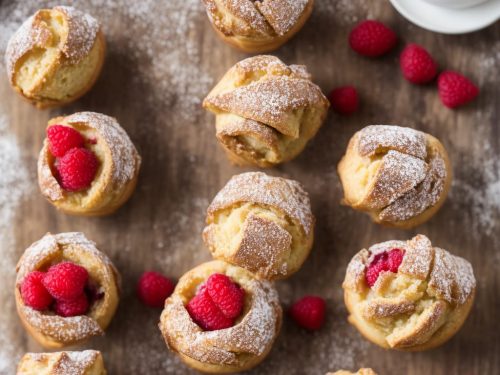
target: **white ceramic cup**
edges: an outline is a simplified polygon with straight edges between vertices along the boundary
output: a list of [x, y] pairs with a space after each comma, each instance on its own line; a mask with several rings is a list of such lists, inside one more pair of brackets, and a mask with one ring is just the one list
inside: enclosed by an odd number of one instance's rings
[[421, 0], [428, 3], [443, 7], [450, 8], [465, 8], [474, 6], [488, 1], [489, 0]]

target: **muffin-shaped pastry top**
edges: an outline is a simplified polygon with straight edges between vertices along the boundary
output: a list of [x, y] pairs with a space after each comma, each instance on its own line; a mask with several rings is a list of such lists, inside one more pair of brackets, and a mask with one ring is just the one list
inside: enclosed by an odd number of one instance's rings
[[73, 101], [88, 91], [99, 75], [104, 60], [105, 48], [105, 42], [98, 21], [91, 16], [72, 7], [66, 6], [58, 6], [51, 9], [43, 9], [38, 11], [26, 21], [22, 25], [11, 38], [8, 44], [5, 57], [7, 73], [12, 86], [26, 98], [38, 107], [42, 108], [60, 105]]
[[40, 240], [31, 245], [24, 253], [18, 263], [15, 293], [17, 310], [26, 330], [43, 346], [49, 348], [58, 348], [82, 342], [94, 336], [103, 334], [115, 313], [119, 299], [119, 274], [108, 257], [97, 249], [94, 243], [86, 238], [82, 233], [73, 233], [47, 234]]
[[288, 277], [299, 269], [309, 254], [313, 243], [315, 219], [311, 211], [310, 200], [302, 185], [296, 181], [267, 175], [260, 172], [251, 172], [233, 176], [230, 180], [216, 196], [207, 210], [207, 224], [203, 233], [204, 240], [214, 257], [247, 269], [260, 278], [271, 279], [279, 279]]
[[246, 52], [255, 53], [271, 51], [279, 47], [300, 30], [312, 11], [314, 0], [308, 0], [203, 0], [210, 20], [215, 30], [224, 41]]
[[17, 375], [106, 375], [107, 373], [105, 369], [103, 359], [101, 353], [95, 350], [85, 350], [83, 351], [68, 351], [49, 353], [26, 353], [22, 358], [18, 366]]
[[[169, 348], [178, 354], [185, 363], [201, 372], [224, 373], [242, 371], [253, 367], [262, 361], [269, 352], [281, 326], [282, 312], [276, 291], [270, 282], [255, 279], [251, 273], [243, 269], [221, 261], [211, 261], [203, 264], [193, 269], [181, 277], [173, 294], [167, 299], [162, 313], [159, 327]], [[225, 318], [216, 316], [223, 306], [215, 299], [209, 301], [210, 309], [200, 305], [200, 297], [207, 291], [213, 297], [211, 293], [222, 288], [211, 290], [209, 283], [213, 275], [231, 280], [243, 294], [243, 305], [237, 316], [222, 326], [227, 328], [218, 329], [213, 326], [220, 323]], [[207, 320], [210, 329], [196, 319], [199, 313], [205, 314], [199, 318]], [[228, 310], [228, 304], [221, 303], [226, 306], [224, 310]], [[197, 300], [197, 305], [192, 302]], [[222, 300], [227, 302], [228, 298]]]
[[356, 209], [369, 213], [373, 220], [378, 223], [405, 228], [413, 227], [429, 219], [439, 208], [445, 200], [451, 183], [451, 168], [446, 151], [440, 142], [430, 135], [410, 128], [385, 125], [373, 125], [365, 128], [355, 134], [350, 140], [347, 151], [338, 166], [338, 170], [344, 191], [344, 203]]
[[472, 268], [469, 262], [442, 249], [433, 246], [428, 238], [421, 234], [408, 241], [387, 241], [362, 250], [354, 256], [348, 267], [343, 285], [346, 304], [350, 314], [349, 320], [366, 338], [382, 347], [395, 349], [415, 351], [428, 349], [442, 344], [457, 332], [467, 317], [473, 302], [476, 284]]
[[296, 65], [287, 66], [277, 58], [272, 56], [257, 56], [243, 60], [231, 68], [204, 100], [203, 106], [216, 115], [216, 136], [227, 152], [230, 160], [241, 165], [256, 165], [262, 167], [269, 167], [292, 159], [300, 153], [308, 142], [317, 132], [326, 116], [329, 103], [318, 86], [311, 82], [311, 77], [304, 66]]
[[112, 213], [122, 205], [131, 195], [135, 188], [141, 162], [141, 158], [127, 134], [114, 118], [102, 114], [91, 112], [82, 112], [64, 117], [58, 117], [49, 121], [47, 129], [48, 136], [45, 140], [38, 161], [38, 177], [39, 185], [43, 195], [56, 207], [67, 213], [79, 215], [104, 215]]

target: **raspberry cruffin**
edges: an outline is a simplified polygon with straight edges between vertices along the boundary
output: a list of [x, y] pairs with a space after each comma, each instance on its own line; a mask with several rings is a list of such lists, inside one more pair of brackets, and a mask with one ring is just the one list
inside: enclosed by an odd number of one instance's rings
[[384, 348], [412, 351], [426, 350], [441, 345], [455, 334], [466, 320], [474, 300], [476, 283], [471, 264], [467, 261], [431, 244], [430, 240], [422, 234], [407, 241], [387, 241], [362, 250], [355, 255], [349, 264], [343, 285], [345, 302], [350, 315], [349, 320], [367, 339]]

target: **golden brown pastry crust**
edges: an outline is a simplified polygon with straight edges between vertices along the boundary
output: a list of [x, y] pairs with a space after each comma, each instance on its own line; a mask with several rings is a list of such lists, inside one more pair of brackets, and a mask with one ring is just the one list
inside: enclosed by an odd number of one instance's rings
[[17, 369], [17, 375], [106, 375], [107, 373], [105, 369], [103, 359], [101, 353], [95, 350], [85, 350], [83, 351], [69, 351], [49, 353], [26, 353], [22, 358]]
[[299, 269], [309, 254], [313, 244], [315, 219], [312, 213], [308, 194], [297, 181], [267, 175], [261, 172], [251, 172], [233, 176], [230, 180], [216, 196], [207, 210], [207, 225], [203, 232], [203, 238], [213, 257], [247, 269], [259, 278], [268, 279], [282, 279], [288, 277]]
[[452, 172], [450, 162], [446, 151], [441, 143], [431, 135], [408, 128], [386, 125], [373, 125], [365, 128], [355, 134], [350, 140], [347, 151], [338, 166], [338, 172], [343, 186], [344, 194], [343, 203], [363, 212], [367, 212], [374, 222], [401, 228], [411, 228], [428, 220], [437, 212], [445, 200], [451, 185]]
[[231, 46], [248, 53], [259, 53], [268, 52], [278, 48], [286, 42], [300, 30], [311, 14], [315, 0], [203, 0], [210, 22], [220, 38]]
[[[282, 311], [279, 303], [278, 294], [271, 283], [255, 279], [251, 273], [243, 269], [221, 261], [211, 261], [196, 267], [181, 277], [172, 295], [166, 300], [164, 309], [161, 315], [159, 326], [168, 347], [174, 352], [189, 366], [199, 371], [210, 373], [229, 373], [247, 370], [257, 365], [267, 356], [280, 330], [282, 319]], [[203, 283], [214, 273], [221, 273], [228, 276], [245, 290], [245, 305], [242, 315], [232, 328], [213, 331], [203, 331], [197, 324], [193, 322], [185, 306], [196, 293], [197, 287]]]
[[13, 88], [38, 108], [46, 108], [64, 105], [77, 99], [86, 93], [93, 86], [99, 75], [104, 61], [106, 43], [98, 22], [91, 16], [72, 7], [66, 6], [58, 6], [51, 9], [43, 9], [38, 11], [23, 24], [11, 38], [7, 47], [5, 57], [7, 71], [10, 82]]
[[[428, 238], [421, 234], [408, 241], [389, 241], [374, 245], [367, 250], [363, 249], [353, 257], [348, 267], [343, 285], [345, 302], [350, 315], [349, 320], [367, 339], [384, 348], [408, 351], [422, 351], [441, 345], [455, 334], [461, 327], [468, 315], [473, 303], [475, 293], [476, 283], [471, 265], [465, 259], [455, 256], [444, 250], [433, 246]], [[382, 272], [373, 287], [369, 287], [365, 279], [366, 268], [376, 254], [395, 248], [405, 251], [404, 257], [397, 273]]]
[[48, 127], [58, 124], [74, 128], [87, 138], [95, 140], [96, 144], [90, 144], [89, 148], [95, 153], [100, 163], [100, 167], [90, 187], [83, 192], [70, 192], [63, 189], [59, 184], [53, 173], [54, 158], [50, 153], [48, 140], [46, 138], [38, 160], [38, 180], [42, 194], [57, 208], [69, 214], [88, 216], [99, 216], [111, 214], [127, 201], [135, 189], [141, 164], [141, 159], [135, 147], [126, 133], [114, 118], [102, 114], [91, 112], [80, 112], [69, 116], [55, 118], [49, 121]]
[[[49, 233], [26, 249], [16, 268], [17, 274], [15, 292], [16, 305], [19, 316], [25, 328], [39, 344], [47, 348], [60, 348], [82, 342], [96, 335], [102, 335], [113, 317], [119, 302], [119, 290], [120, 276], [108, 257], [97, 249], [94, 243], [78, 232], [54, 234]], [[45, 270], [53, 264], [59, 263], [62, 261], [69, 261], [82, 266], [88, 271], [90, 279], [99, 286], [98, 290], [103, 293], [103, 298], [94, 302], [86, 315], [71, 317], [61, 317], [49, 312], [43, 312], [37, 311], [25, 305], [21, 296], [20, 287], [26, 275], [34, 270]]]
[[296, 65], [287, 66], [274, 56], [257, 56], [240, 61], [230, 69], [204, 100], [203, 107], [216, 114], [216, 136], [226, 151], [230, 160], [239, 165], [256, 165], [260, 167], [270, 167], [291, 160], [303, 150], [309, 140], [314, 137], [326, 117], [329, 103], [318, 86], [312, 83], [310, 75], [304, 66]]
[[377, 375], [377, 373], [370, 368], [361, 368], [356, 372], [355, 373], [345, 370], [339, 370], [335, 372], [332, 373], [332, 372], [327, 373], [326, 375]]

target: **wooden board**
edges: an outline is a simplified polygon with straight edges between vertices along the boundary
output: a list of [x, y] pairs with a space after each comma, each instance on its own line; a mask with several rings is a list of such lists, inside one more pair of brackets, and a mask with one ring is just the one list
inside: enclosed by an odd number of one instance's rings
[[[385, 1], [318, 0], [313, 15], [300, 34], [275, 53], [286, 62], [306, 64], [325, 93], [335, 86], [353, 84], [360, 90], [362, 111], [348, 118], [331, 113], [316, 138], [299, 158], [268, 173], [300, 180], [310, 193], [317, 221], [316, 240], [312, 254], [298, 274], [277, 284], [284, 307], [303, 294], [317, 294], [327, 299], [329, 316], [323, 330], [308, 334], [286, 319], [280, 336], [269, 358], [253, 374], [323, 374], [329, 370], [370, 366], [384, 374], [500, 374], [498, 322], [500, 311], [500, 161], [499, 124], [500, 90], [500, 23], [476, 33], [460, 36], [445, 36], [426, 31], [407, 22]], [[155, 269], [175, 278], [210, 257], [201, 240], [205, 209], [215, 194], [232, 175], [244, 171], [229, 164], [214, 137], [214, 117], [200, 109], [200, 100], [230, 66], [245, 57], [216, 39], [199, 0], [140, 1], [116, 0], [76, 0], [76, 6], [93, 14], [102, 21], [109, 48], [103, 73], [93, 90], [81, 100], [63, 109], [38, 111], [12, 93], [2, 68], [0, 83], [0, 157], [0, 210], [2, 222], [0, 229], [0, 374], [11, 374], [20, 356], [26, 351], [42, 350], [22, 330], [13, 303], [14, 266], [24, 249], [46, 232], [82, 231], [110, 255], [123, 276], [123, 295], [118, 312], [105, 336], [83, 346], [102, 350], [110, 374], [179, 374], [190, 373], [164, 346], [157, 325], [160, 311], [146, 309], [135, 298], [135, 282], [144, 270]], [[341, 288], [347, 262], [360, 248], [389, 239], [406, 239], [419, 232], [429, 236], [434, 243], [472, 261], [478, 281], [477, 301], [463, 329], [445, 346], [425, 353], [402, 353], [385, 351], [365, 341], [347, 322]], [[414, 127], [439, 137], [448, 149], [454, 166], [455, 179], [450, 197], [439, 213], [429, 222], [412, 231], [391, 230], [372, 224], [366, 216], [339, 205], [342, 193], [335, 168], [352, 133], [369, 124], [398, 124]], [[144, 157], [138, 188], [130, 202], [115, 215], [103, 218], [76, 218], [59, 213], [43, 199], [36, 185], [36, 161], [48, 118], [88, 109], [117, 117]], [[461, 71], [478, 83], [482, 91], [475, 103], [454, 112], [441, 105], [435, 85], [415, 86], [405, 81], [399, 72], [397, 56], [405, 42], [417, 42], [427, 47], [442, 67]], [[368, 17], [382, 20], [392, 26], [401, 38], [398, 50], [380, 59], [372, 60], [359, 57], [348, 48], [347, 35], [355, 22]], [[3, 54], [8, 36], [37, 8], [54, 1], [0, 1], [0, 46]]]

